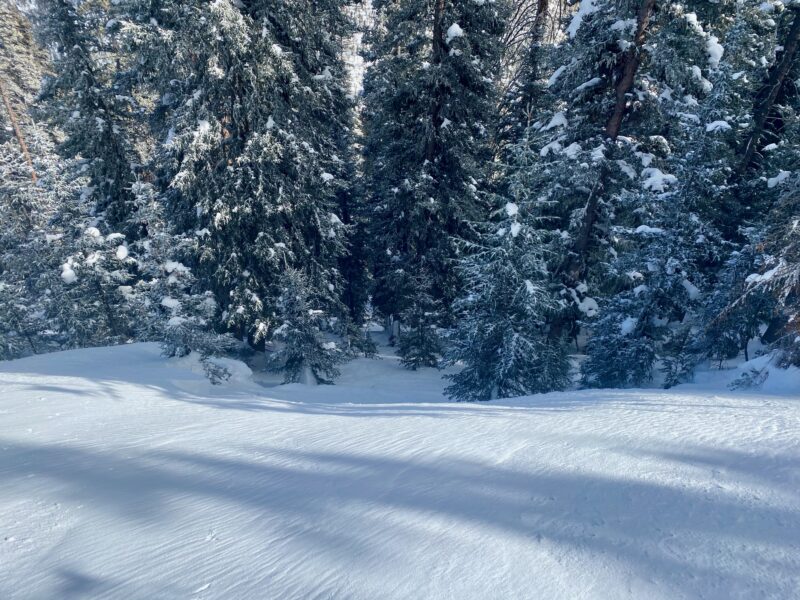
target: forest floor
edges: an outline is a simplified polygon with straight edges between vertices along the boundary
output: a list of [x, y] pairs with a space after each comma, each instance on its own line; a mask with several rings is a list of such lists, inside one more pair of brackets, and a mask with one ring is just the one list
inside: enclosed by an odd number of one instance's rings
[[164, 361], [155, 345], [140, 345], [68, 352], [0, 364], [0, 598], [5, 600], [310, 599], [510, 599], [790, 599], [800, 595], [800, 382], [779, 392], [729, 392], [724, 384], [734, 373], [709, 373], [702, 384], [672, 389], [575, 391], [481, 404], [446, 403], [439, 372], [404, 372], [392, 355], [347, 364], [337, 386], [277, 386], [242, 369], [225, 385], [210, 386], [191, 360]]

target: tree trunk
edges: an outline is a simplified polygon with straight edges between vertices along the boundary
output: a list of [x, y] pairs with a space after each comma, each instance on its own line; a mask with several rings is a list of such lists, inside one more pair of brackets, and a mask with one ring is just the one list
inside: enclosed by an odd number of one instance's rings
[[34, 166], [15, 113], [1, 80], [0, 81], [0, 95], [4, 104], [16, 137], [21, 148], [22, 153], [30, 169], [32, 182], [37, 183], [37, 177]]
[[632, 89], [640, 62], [641, 50], [645, 40], [648, 25], [657, 0], [643, 0], [637, 18], [637, 27], [632, 46], [624, 53], [622, 75], [615, 88], [616, 102], [614, 111], [606, 127], [606, 135], [613, 140], [618, 137], [623, 119], [627, 109], [627, 97]]
[[800, 43], [800, 7], [794, 6], [790, 8], [794, 14], [792, 24], [783, 43], [783, 51], [780, 59], [770, 70], [765, 89], [767, 93], [761, 102], [758, 102], [753, 111], [753, 129], [747, 140], [739, 167], [739, 175], [743, 174], [752, 166], [758, 146], [764, 134], [768, 118], [797, 54]]
[[[622, 121], [627, 108], [627, 96], [632, 89], [640, 62], [640, 52], [645, 40], [648, 25], [656, 4], [656, 0], [642, 0], [637, 20], [637, 27], [633, 44], [625, 53], [623, 60], [623, 73], [615, 89], [616, 99], [615, 109], [606, 127], [605, 133], [613, 140], [617, 138], [620, 132]], [[562, 270], [568, 273], [571, 278], [576, 281], [580, 278], [584, 256], [591, 240], [591, 233], [597, 220], [600, 194], [602, 193], [607, 172], [604, 163], [599, 172], [596, 183], [592, 189], [588, 198], [582, 225], [571, 254]]]
[[[623, 119], [627, 109], [628, 94], [632, 90], [640, 63], [641, 49], [644, 43], [649, 22], [656, 5], [656, 0], [642, 0], [637, 19], [637, 27], [632, 46], [623, 55], [622, 75], [615, 88], [616, 101], [614, 111], [605, 128], [606, 135], [614, 141], [619, 135]], [[591, 240], [591, 235], [598, 218], [600, 198], [604, 188], [607, 175], [606, 165], [610, 160], [610, 156], [601, 166], [595, 183], [590, 193], [585, 207], [583, 220], [572, 250], [562, 264], [559, 270], [566, 280], [566, 285], [575, 285], [583, 278], [586, 265], [586, 256]], [[567, 332], [568, 326], [572, 328], [569, 317], [561, 317], [551, 324], [550, 333], [551, 337], [560, 339]]]
[[542, 30], [545, 23], [545, 19], [548, 12], [549, 4], [549, 0], [537, 0], [537, 8], [536, 13], [534, 30], [537, 31], [537, 38], [534, 42], [541, 42], [541, 38], [538, 31]]

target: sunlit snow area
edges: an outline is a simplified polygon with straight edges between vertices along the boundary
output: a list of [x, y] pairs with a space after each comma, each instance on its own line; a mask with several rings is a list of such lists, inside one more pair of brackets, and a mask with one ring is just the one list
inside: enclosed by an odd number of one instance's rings
[[685, 385], [674, 389], [571, 391], [489, 403], [453, 403], [443, 400], [440, 373], [430, 369], [409, 374], [383, 346], [380, 359], [349, 362], [336, 386], [277, 385], [241, 365], [230, 382], [213, 387], [191, 359], [164, 361], [157, 345], [140, 345], [73, 351], [0, 364], [0, 597], [5, 600], [101, 598], [124, 599], [514, 599], [715, 599], [796, 598], [800, 590], [800, 398], [792, 370], [757, 392], [731, 392], [725, 387], [737, 370], [705, 373], [705, 385]]

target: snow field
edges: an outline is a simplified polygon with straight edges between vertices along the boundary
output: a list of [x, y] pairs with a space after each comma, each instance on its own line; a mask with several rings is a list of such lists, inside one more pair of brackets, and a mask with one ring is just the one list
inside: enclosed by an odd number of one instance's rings
[[0, 366], [0, 597], [7, 600], [93, 598], [130, 599], [374, 599], [378, 598], [473, 599], [564, 599], [797, 598], [800, 593], [800, 396], [734, 393], [717, 384], [662, 390], [568, 392], [485, 404], [444, 403], [439, 372], [405, 373], [393, 357], [351, 362], [336, 387], [263, 386], [238, 373], [235, 383], [213, 387], [185, 361], [164, 362], [154, 345], [141, 344], [29, 358]]

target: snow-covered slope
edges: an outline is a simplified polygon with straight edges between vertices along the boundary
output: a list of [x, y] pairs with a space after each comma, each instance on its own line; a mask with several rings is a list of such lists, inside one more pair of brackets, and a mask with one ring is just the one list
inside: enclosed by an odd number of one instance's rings
[[262, 386], [244, 379], [214, 389], [185, 363], [164, 363], [154, 345], [138, 345], [37, 357], [0, 365], [0, 598], [5, 600], [94, 598], [133, 599], [564, 599], [797, 598], [800, 593], [800, 397], [735, 393], [696, 386], [674, 390], [573, 392], [479, 405], [443, 403], [438, 373], [406, 374], [393, 359], [353, 362], [336, 387]]

